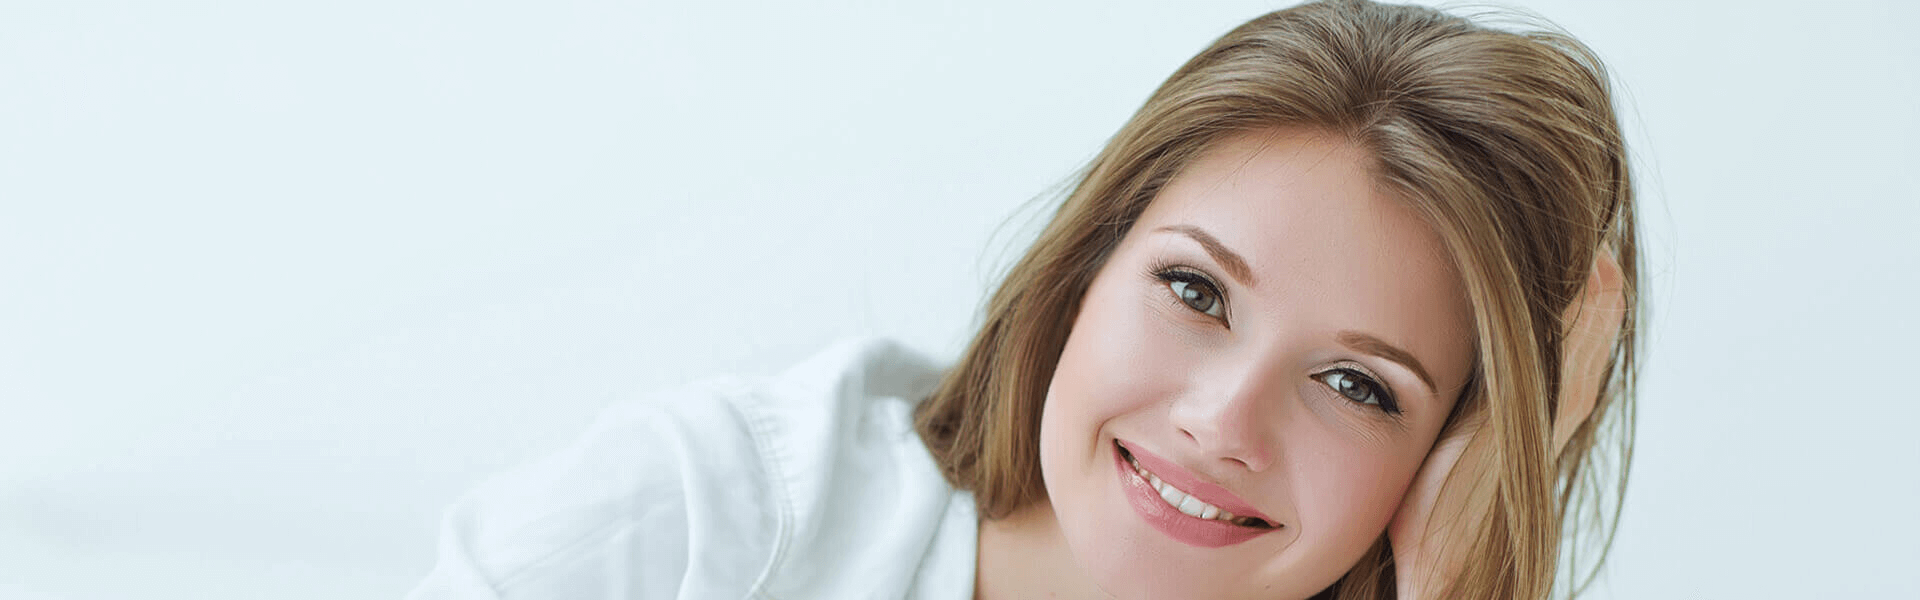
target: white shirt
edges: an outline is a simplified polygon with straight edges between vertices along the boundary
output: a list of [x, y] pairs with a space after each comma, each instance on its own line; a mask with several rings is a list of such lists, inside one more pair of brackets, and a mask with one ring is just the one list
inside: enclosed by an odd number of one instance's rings
[[947, 484], [911, 425], [911, 408], [934, 388], [942, 371], [921, 354], [887, 340], [843, 341], [771, 379], [711, 381], [616, 405], [606, 411], [583, 438], [554, 456], [495, 477], [450, 507], [443, 521], [438, 564], [409, 598], [542, 599], [878, 598], [971, 599], [978, 528], [972, 496]]

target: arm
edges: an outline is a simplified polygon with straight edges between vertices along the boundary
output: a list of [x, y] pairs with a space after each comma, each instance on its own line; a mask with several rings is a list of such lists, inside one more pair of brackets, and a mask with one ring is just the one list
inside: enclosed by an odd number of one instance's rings
[[[619, 403], [600, 414], [589, 431], [560, 452], [495, 476], [454, 504], [443, 518], [436, 566], [408, 596], [409, 600], [555, 598], [583, 599], [614, 598], [656, 599], [730, 595], [709, 571], [749, 572], [765, 563], [759, 540], [719, 528], [730, 524], [770, 531], [773, 524], [757, 520], [772, 514], [758, 506], [765, 497], [753, 456], [753, 443], [720, 391], [696, 384]], [[698, 470], [700, 465], [725, 465], [732, 468]]]
[[640, 598], [674, 598], [687, 563], [687, 528], [683, 480], [669, 417], [643, 404], [605, 413], [587, 433], [562, 451], [495, 476], [456, 502], [443, 516], [434, 569], [407, 595], [408, 600], [548, 598], [611, 598], [618, 589]]
[[[1397, 598], [1430, 598], [1443, 591], [1463, 567], [1467, 548], [1481, 527], [1487, 507], [1493, 503], [1495, 474], [1485, 452], [1489, 437], [1478, 435], [1482, 422], [1463, 420], [1446, 429], [1418, 472], [1388, 530], [1395, 563]], [[1558, 456], [1580, 425], [1589, 418], [1605, 378], [1607, 365], [1626, 313], [1621, 270], [1610, 246], [1602, 246], [1580, 299], [1566, 309], [1570, 330], [1563, 347], [1560, 394], [1550, 441], [1552, 456]], [[1443, 486], [1451, 477], [1455, 487]]]

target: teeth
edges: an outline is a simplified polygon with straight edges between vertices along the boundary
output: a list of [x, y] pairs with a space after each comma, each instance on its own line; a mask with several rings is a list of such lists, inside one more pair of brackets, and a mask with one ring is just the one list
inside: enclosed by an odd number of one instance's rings
[[1189, 496], [1184, 501], [1179, 504], [1178, 509], [1183, 513], [1195, 517], [1199, 517], [1204, 513], [1206, 509], [1215, 508]]
[[1143, 469], [1130, 455], [1128, 460], [1133, 469], [1158, 491], [1163, 500], [1184, 514], [1202, 519], [1223, 521], [1243, 525], [1248, 524], [1235, 520], [1239, 518], [1227, 511], [1203, 502], [1180, 490], [1162, 481], [1156, 476]]
[[1164, 485], [1159, 488], [1161, 497], [1169, 504], [1177, 507], [1181, 501], [1185, 500], [1187, 495], [1170, 485]]

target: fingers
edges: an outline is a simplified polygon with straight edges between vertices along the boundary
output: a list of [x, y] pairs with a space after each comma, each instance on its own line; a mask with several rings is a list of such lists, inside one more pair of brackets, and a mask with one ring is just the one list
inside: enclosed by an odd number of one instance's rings
[[1443, 589], [1461, 570], [1470, 555], [1461, 549], [1469, 548], [1477, 533], [1483, 529], [1490, 508], [1497, 497], [1499, 473], [1490, 455], [1491, 436], [1477, 435], [1478, 427], [1473, 427], [1436, 446], [1420, 470], [1389, 525], [1387, 533], [1392, 548], [1400, 597], [1428, 597], [1430, 592]]

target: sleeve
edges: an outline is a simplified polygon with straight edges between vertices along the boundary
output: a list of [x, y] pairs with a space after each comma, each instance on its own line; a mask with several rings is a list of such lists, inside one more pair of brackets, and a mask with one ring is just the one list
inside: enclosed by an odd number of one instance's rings
[[[562, 452], [498, 475], [457, 501], [443, 516], [436, 566], [407, 598], [414, 600], [472, 599], [491, 600], [550, 599], [663, 599], [691, 597], [698, 591], [684, 588], [694, 550], [689, 543], [701, 527], [689, 512], [690, 494], [708, 485], [688, 481], [688, 468], [704, 446], [718, 445], [719, 455], [735, 439], [717, 394], [679, 392], [620, 404], [603, 413], [588, 432]], [[691, 404], [695, 410], [673, 410]]]

